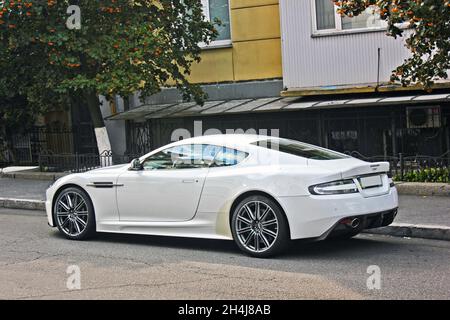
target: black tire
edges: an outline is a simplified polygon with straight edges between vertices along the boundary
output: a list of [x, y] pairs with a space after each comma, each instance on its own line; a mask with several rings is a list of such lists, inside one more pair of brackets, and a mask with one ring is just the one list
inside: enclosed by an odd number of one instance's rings
[[[88, 194], [80, 188], [76, 187], [68, 187], [60, 192], [54, 202], [53, 209], [53, 214], [56, 225], [58, 229], [67, 239], [74, 240], [85, 240], [94, 236], [96, 232], [96, 224], [94, 208], [91, 200]], [[80, 200], [78, 203], [73, 203], [73, 205], [69, 211], [64, 208], [61, 204], [61, 199], [67, 206], [67, 195], [72, 199], [76, 200], [75, 195], [80, 197], [84, 202], [83, 205]], [[75, 211], [77, 205], [80, 205], [80, 211]], [[80, 231], [76, 228], [75, 223], [77, 224]], [[68, 230], [74, 230], [73, 234]], [[68, 212], [67, 217], [65, 214], [66, 210]], [[60, 210], [64, 212], [57, 214]], [[73, 228], [74, 229], [69, 229], [69, 225]], [[74, 218], [69, 219], [69, 215]], [[85, 225], [80, 221], [80, 220], [84, 221]], [[81, 212], [83, 213], [76, 214], [76, 212]]]
[[[239, 248], [248, 255], [259, 258], [266, 258], [280, 254], [287, 249], [290, 242], [290, 232], [288, 223], [285, 214], [278, 204], [266, 196], [258, 195], [254, 195], [241, 200], [232, 213], [231, 228], [234, 240]], [[266, 206], [270, 207], [272, 211], [268, 211], [265, 220], [252, 220], [252, 226], [247, 235], [241, 231], [248, 228], [242, 226], [249, 223], [241, 221], [243, 212], [249, 208], [255, 207], [259, 202], [260, 212], [265, 211], [267, 207]], [[275, 234], [275, 228], [274, 224], [266, 227], [261, 226], [274, 220], [275, 216], [277, 221], [276, 232], [276, 236], [270, 236], [269, 231]], [[245, 238], [250, 236], [252, 232], [254, 240], [250, 239], [249, 245], [244, 244]], [[267, 248], [258, 251], [261, 244]], [[252, 240], [254, 244], [253, 249], [250, 248]], [[265, 245], [270, 242], [270, 246]], [[261, 238], [263, 234], [265, 239]], [[271, 220], [266, 220], [271, 218]]]

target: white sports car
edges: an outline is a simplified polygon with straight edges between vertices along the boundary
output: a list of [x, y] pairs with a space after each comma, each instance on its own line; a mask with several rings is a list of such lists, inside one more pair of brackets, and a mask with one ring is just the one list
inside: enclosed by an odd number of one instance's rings
[[93, 170], [85, 173], [68, 175], [56, 181], [47, 191], [46, 209], [50, 226], [58, 228], [67, 238], [75, 240], [85, 239], [98, 232], [189, 237], [233, 240], [247, 254], [258, 257], [267, 257], [282, 251], [292, 239], [304, 239], [321, 240], [331, 237], [351, 237], [366, 229], [390, 225], [397, 214], [398, 200], [396, 188], [388, 177], [389, 163], [368, 163], [337, 152], [292, 140], [266, 136], [248, 135], [216, 135], [198, 137], [179, 141], [160, 148], [128, 164]]

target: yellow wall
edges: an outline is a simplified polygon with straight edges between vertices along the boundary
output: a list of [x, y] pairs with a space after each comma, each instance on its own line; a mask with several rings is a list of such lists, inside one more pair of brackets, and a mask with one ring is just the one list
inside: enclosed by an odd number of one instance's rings
[[230, 48], [215, 48], [205, 49], [202, 53], [202, 61], [198, 64], [193, 66], [190, 81], [197, 83], [209, 83], [250, 80], [257, 80], [282, 77], [281, 54], [280, 24], [278, 0], [230, 0], [232, 44]]

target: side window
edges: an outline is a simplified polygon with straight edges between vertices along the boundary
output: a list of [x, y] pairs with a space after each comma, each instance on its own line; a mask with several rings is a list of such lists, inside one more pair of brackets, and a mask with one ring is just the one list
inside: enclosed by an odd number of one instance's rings
[[214, 166], [216, 167], [233, 166], [238, 164], [244, 160], [248, 155], [248, 153], [233, 149], [224, 147], [217, 147], [219, 148], [219, 152], [218, 152], [214, 161]]
[[143, 166], [145, 170], [156, 170], [179, 169], [188, 169], [203, 168], [207, 167], [211, 164], [220, 148], [215, 146], [197, 144], [199, 145], [184, 145], [172, 147], [159, 152], [149, 157], [144, 161]]
[[143, 163], [143, 166], [144, 170], [165, 169], [169, 169], [173, 167], [173, 164], [171, 156], [172, 152], [172, 149], [166, 149], [148, 157]]

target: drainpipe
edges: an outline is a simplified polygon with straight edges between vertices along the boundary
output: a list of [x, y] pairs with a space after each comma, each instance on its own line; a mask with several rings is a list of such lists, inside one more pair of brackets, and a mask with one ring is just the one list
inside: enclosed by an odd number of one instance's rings
[[377, 84], [375, 88], [375, 92], [378, 92], [379, 87], [380, 83], [380, 72], [381, 54], [381, 48], [377, 48]]

